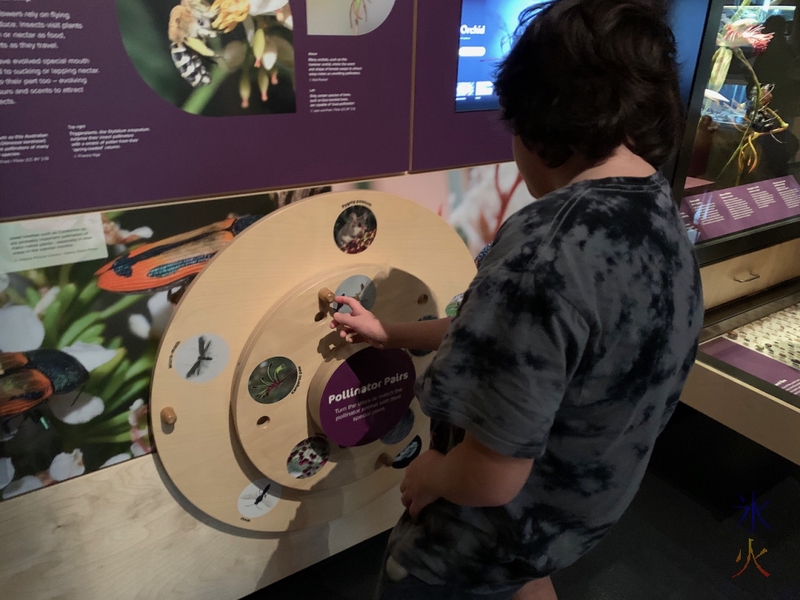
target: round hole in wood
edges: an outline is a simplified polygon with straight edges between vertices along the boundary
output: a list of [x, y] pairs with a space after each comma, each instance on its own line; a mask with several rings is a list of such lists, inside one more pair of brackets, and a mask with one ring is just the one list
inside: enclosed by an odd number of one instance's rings
[[429, 297], [427, 294], [424, 294], [420, 295], [417, 301], [419, 305], [425, 304], [429, 301]]
[[267, 416], [261, 416], [257, 421], [257, 425], [262, 428], [266, 428], [269, 424], [271, 419]]

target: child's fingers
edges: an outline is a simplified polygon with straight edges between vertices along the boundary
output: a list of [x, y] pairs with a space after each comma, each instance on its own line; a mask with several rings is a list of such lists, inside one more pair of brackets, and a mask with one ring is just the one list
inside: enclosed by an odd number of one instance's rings
[[345, 296], [337, 296], [335, 299], [337, 303], [341, 305], [345, 305], [351, 308], [355, 312], [361, 309], [361, 304], [354, 298], [349, 297]]

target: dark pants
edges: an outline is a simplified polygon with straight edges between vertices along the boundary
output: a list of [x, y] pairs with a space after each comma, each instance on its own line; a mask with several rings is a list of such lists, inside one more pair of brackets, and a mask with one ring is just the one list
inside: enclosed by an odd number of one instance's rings
[[465, 591], [461, 591], [442, 585], [431, 585], [426, 583], [410, 574], [404, 576], [393, 581], [387, 573], [386, 557], [384, 557], [383, 563], [376, 593], [375, 600], [509, 600], [519, 590], [515, 589], [486, 594], [478, 594]]

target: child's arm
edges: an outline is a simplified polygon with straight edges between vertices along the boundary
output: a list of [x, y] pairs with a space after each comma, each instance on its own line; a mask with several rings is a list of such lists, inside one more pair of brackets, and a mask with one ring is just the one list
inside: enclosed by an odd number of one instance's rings
[[331, 328], [340, 328], [340, 335], [352, 342], [366, 342], [378, 348], [405, 348], [419, 350], [435, 350], [439, 348], [443, 338], [449, 327], [451, 319], [447, 318], [425, 321], [398, 323], [383, 323], [353, 298], [340, 296], [335, 299], [340, 304], [344, 304], [351, 308], [351, 313], [335, 313]]
[[409, 465], [400, 488], [403, 503], [409, 510], [410, 515], [415, 518], [424, 507], [439, 498], [443, 498], [455, 504], [472, 507], [502, 506], [514, 499], [522, 489], [533, 468], [533, 459], [513, 458], [493, 451], [467, 433], [463, 442], [444, 455], [431, 449], [420, 456]]

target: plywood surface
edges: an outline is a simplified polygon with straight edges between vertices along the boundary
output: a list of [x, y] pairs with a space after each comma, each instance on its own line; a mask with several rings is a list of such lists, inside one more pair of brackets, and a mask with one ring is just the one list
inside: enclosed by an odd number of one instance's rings
[[[330, 330], [324, 321], [314, 321], [319, 309], [317, 286], [323, 284], [334, 291], [351, 272], [370, 276], [377, 289], [376, 316], [389, 320], [414, 318], [409, 311], [423, 311], [417, 302], [421, 292], [429, 293], [438, 317], [451, 298], [467, 289], [476, 269], [464, 242], [445, 221], [411, 201], [379, 192], [358, 190], [317, 196], [274, 212], [252, 225], [212, 260], [183, 296], [163, 337], [154, 371], [150, 409], [154, 416], [169, 406], [178, 416], [173, 428], [154, 427], [153, 436], [169, 478], [195, 506], [218, 521], [253, 531], [275, 532], [318, 526], [367, 505], [399, 483], [400, 474], [384, 467], [363, 478], [354, 476], [359, 467], [351, 460], [335, 460], [302, 485], [281, 477], [280, 497], [267, 512], [256, 516], [243, 514], [238, 502], [246, 496], [249, 500], [261, 490], [277, 491], [276, 470], [285, 470], [290, 449], [318, 432], [308, 424], [305, 396], [314, 374], [330, 357], [324, 349]], [[304, 371], [296, 390], [277, 405], [261, 405], [243, 393], [231, 412], [231, 400], [239, 383], [260, 361], [285, 356]], [[368, 210], [377, 223], [371, 243], [357, 253], [342, 252], [337, 226], [352, 210]], [[188, 377], [200, 339], [212, 340], [213, 359], [203, 364], [217, 369], [212, 377]], [[377, 449], [366, 465], [372, 470], [376, 455], [393, 449], [375, 442]], [[261, 417], [273, 419], [263, 431], [255, 426]], [[248, 414], [240, 404], [248, 403], [255, 412]], [[179, 356], [185, 350], [190, 359], [186, 364]]]
[[740, 381], [733, 377], [702, 363], [698, 362], [691, 373], [683, 392], [681, 400], [688, 405], [795, 463], [800, 465], [800, 409]]
[[705, 308], [709, 309], [740, 298], [754, 294], [793, 278], [800, 276], [800, 262], [793, 257], [800, 256], [800, 239], [795, 239], [784, 243], [701, 268]]
[[280, 534], [245, 534], [205, 523], [201, 514], [190, 512], [181, 505], [182, 498], [173, 496], [159, 470], [157, 457], [150, 455], [1, 503], [0, 508], [0, 597], [4, 600], [63, 600], [156, 599], [228, 600], [240, 598], [392, 527], [403, 510], [396, 489], [359, 511], [322, 527]]

